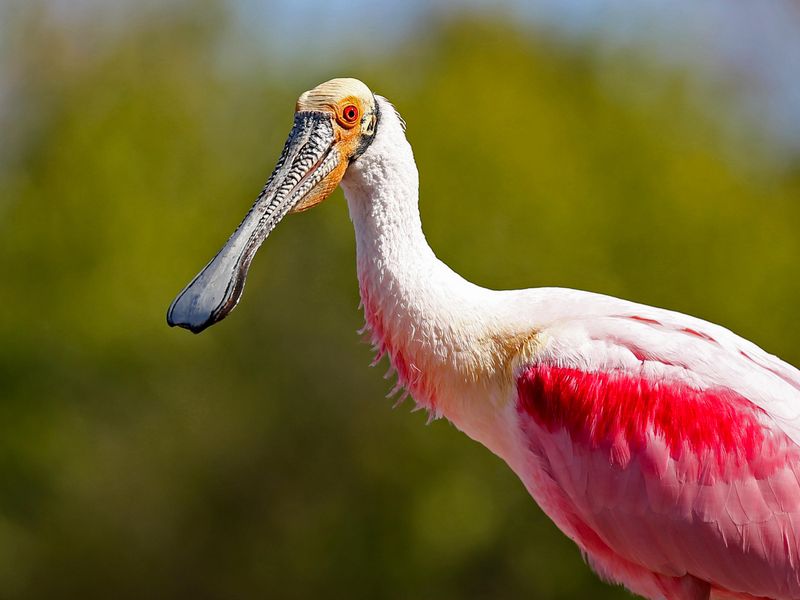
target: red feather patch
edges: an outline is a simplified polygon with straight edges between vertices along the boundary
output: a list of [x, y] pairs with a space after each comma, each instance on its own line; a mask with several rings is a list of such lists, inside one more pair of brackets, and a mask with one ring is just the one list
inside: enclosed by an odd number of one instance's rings
[[645, 448], [649, 436], [656, 436], [664, 440], [673, 458], [678, 459], [686, 449], [698, 456], [714, 457], [721, 470], [732, 458], [735, 465], [750, 462], [764, 449], [766, 431], [759, 418], [760, 409], [732, 390], [722, 388], [699, 390], [683, 382], [674, 380], [653, 380], [642, 375], [623, 371], [587, 372], [578, 369], [536, 364], [523, 372], [517, 380], [519, 410], [550, 432], [566, 428], [574, 442], [608, 450], [613, 455], [637, 453]]

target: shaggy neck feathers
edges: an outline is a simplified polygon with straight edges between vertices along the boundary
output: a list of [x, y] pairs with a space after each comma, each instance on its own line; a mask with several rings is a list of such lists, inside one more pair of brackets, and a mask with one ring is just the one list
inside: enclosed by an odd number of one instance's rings
[[405, 137], [402, 125], [392, 106], [380, 96], [381, 121], [374, 141], [365, 154], [350, 166], [342, 182], [356, 234], [359, 285], [367, 323], [379, 357], [386, 353], [398, 375], [398, 384], [410, 391], [416, 402], [438, 416], [445, 409], [438, 403], [444, 387], [455, 379], [468, 379], [480, 360], [475, 354], [481, 333], [479, 303], [487, 291], [466, 281], [436, 258], [423, 235], [418, 206], [418, 175], [411, 148]]

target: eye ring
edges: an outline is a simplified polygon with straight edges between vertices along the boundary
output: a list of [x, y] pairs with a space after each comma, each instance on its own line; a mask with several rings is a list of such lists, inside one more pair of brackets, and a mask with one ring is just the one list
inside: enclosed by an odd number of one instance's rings
[[352, 126], [358, 121], [360, 114], [359, 110], [357, 106], [353, 104], [348, 104], [342, 109], [341, 114], [341, 119], [344, 125]]

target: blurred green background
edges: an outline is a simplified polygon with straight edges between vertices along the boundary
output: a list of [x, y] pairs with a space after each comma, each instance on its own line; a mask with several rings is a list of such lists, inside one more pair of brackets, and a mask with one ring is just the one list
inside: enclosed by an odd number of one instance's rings
[[222, 245], [246, 211], [274, 164], [291, 124], [294, 101], [301, 92], [332, 76], [356, 76], [392, 101], [405, 118], [421, 175], [421, 211], [429, 242], [443, 260], [475, 283], [496, 288], [560, 285], [602, 292], [693, 314], [722, 324], [798, 365], [800, 159], [781, 134], [792, 124], [761, 128], [778, 109], [747, 96], [747, 73], [721, 70], [711, 87], [701, 57], [669, 61], [645, 45], [607, 45], [603, 31], [573, 30], [513, 12], [445, 3], [429, 14], [419, 2], [360, 24], [358, 2], [324, 13], [325, 34], [316, 31], [315, 8], [206, 1], [157, 3], [11, 2], [0, 3], [0, 307], [0, 598], [516, 598], [628, 598], [626, 591], [601, 584], [501, 461], [441, 420], [425, 427], [425, 415], [391, 407], [383, 365], [370, 370], [371, 351], [354, 333], [360, 326], [352, 229], [340, 190], [316, 211], [286, 219], [254, 263], [243, 302], [230, 318], [198, 337], [165, 326], [168, 302]]

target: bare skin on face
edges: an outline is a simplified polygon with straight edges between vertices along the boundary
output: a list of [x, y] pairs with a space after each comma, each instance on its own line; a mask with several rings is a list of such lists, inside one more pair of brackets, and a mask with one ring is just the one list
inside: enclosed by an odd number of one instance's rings
[[368, 88], [358, 80], [345, 78], [341, 78], [328, 81], [301, 95], [296, 104], [296, 112], [320, 112], [330, 115], [334, 124], [335, 144], [331, 151], [340, 153], [339, 165], [308, 195], [289, 212], [296, 213], [305, 211], [324, 201], [336, 188], [344, 175], [352, 157], [356, 155], [364, 135], [372, 135], [377, 118], [374, 97]]

